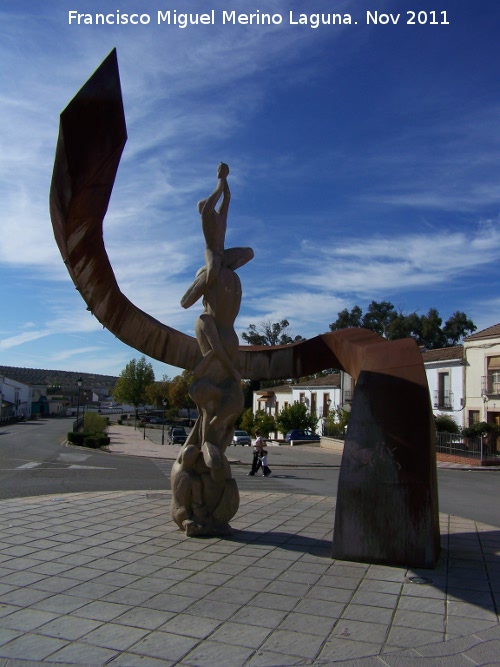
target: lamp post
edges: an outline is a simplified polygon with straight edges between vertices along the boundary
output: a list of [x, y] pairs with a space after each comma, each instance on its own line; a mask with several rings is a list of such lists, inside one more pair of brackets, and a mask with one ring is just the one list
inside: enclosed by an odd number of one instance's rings
[[164, 398], [162, 399], [163, 409], [162, 428], [162, 437], [161, 444], [164, 445], [164, 435], [165, 417], [165, 413], [167, 402], [168, 401]]
[[80, 398], [80, 393], [81, 387], [83, 382], [81, 377], [79, 377], [77, 381], [78, 390], [77, 399], [77, 410], [76, 427], [77, 432], [79, 428], [79, 418]]

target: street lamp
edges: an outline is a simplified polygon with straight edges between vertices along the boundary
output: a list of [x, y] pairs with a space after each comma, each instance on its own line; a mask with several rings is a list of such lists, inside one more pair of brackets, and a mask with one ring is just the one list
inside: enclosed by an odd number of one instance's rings
[[78, 390], [77, 399], [77, 410], [76, 427], [77, 432], [79, 428], [79, 418], [80, 398], [80, 392], [83, 382], [81, 377], [79, 377], [77, 381]]
[[163, 410], [162, 427], [162, 437], [161, 444], [164, 445], [164, 436], [165, 416], [165, 411], [167, 403], [167, 401], [164, 397], [162, 401], [163, 406]]

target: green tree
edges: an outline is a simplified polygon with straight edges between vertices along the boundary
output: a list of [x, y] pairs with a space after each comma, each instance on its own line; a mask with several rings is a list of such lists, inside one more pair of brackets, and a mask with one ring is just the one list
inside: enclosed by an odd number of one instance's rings
[[113, 396], [117, 401], [129, 404], [135, 406], [136, 418], [139, 406], [147, 404], [147, 387], [155, 381], [154, 372], [151, 363], [147, 362], [143, 355], [139, 360], [133, 359], [129, 362], [121, 373], [117, 381], [113, 391]]
[[196, 407], [189, 394], [190, 387], [194, 380], [194, 377], [191, 371], [184, 370], [181, 375], [176, 376], [171, 380], [169, 388], [169, 398], [171, 407], [177, 409], [177, 411], [184, 409], [190, 410]]
[[358, 306], [354, 306], [350, 312], [346, 309], [338, 313], [338, 317], [335, 323], [330, 324], [330, 328], [332, 331], [335, 330], [354, 327], [355, 328], [362, 327], [362, 309]]
[[406, 314], [402, 312], [397, 312], [392, 303], [385, 301], [379, 302], [373, 301], [368, 306], [367, 312], [363, 315], [360, 306], [355, 306], [350, 312], [346, 309], [338, 313], [337, 320], [330, 325], [330, 329], [334, 331], [349, 327], [362, 327], [373, 331], [390, 340], [395, 340], [408, 337], [413, 337], [419, 345], [432, 349], [457, 345], [463, 337], [475, 331], [476, 327], [464, 312], [457, 311], [448, 319], [444, 325], [437, 309], [431, 307], [426, 315], [419, 315], [415, 313]]
[[84, 416], [84, 432], [95, 434], [105, 434], [107, 431], [109, 423], [108, 418], [97, 413], [87, 411]]
[[[147, 387], [146, 394], [148, 403], [156, 407], [162, 409], [163, 407], [170, 408], [169, 395], [171, 381], [165, 374], [162, 381], [155, 381]], [[167, 402], [166, 406], [163, 405], [163, 401], [165, 398]]]
[[388, 338], [391, 325], [397, 316], [394, 306], [389, 302], [385, 301], [379, 302], [372, 301], [370, 304], [366, 313], [362, 319], [362, 327], [369, 329], [382, 336]]
[[263, 410], [258, 410], [255, 415], [254, 422], [254, 430], [258, 429], [263, 437], [268, 437], [270, 433], [276, 431], [276, 425], [274, 417]]
[[317, 423], [317, 418], [309, 413], [305, 404], [297, 401], [291, 405], [284, 407], [275, 418], [276, 425], [279, 431], [285, 433], [293, 429], [301, 429], [299, 430], [310, 429], [315, 430]]
[[462, 338], [473, 333], [477, 328], [471, 319], [470, 320], [464, 312], [456, 311], [446, 322], [443, 328], [443, 331], [447, 339], [447, 345], [451, 346], [456, 345], [462, 340]]
[[451, 415], [444, 414], [440, 414], [434, 416], [436, 431], [446, 433], [456, 434], [460, 433], [460, 426]]
[[239, 426], [240, 428], [250, 434], [254, 432], [255, 423], [252, 409], [251, 407], [244, 410], [240, 419]]
[[289, 332], [289, 324], [288, 320], [284, 319], [279, 322], [273, 323], [269, 320], [264, 321], [259, 324], [250, 324], [248, 327], [248, 332], [243, 332], [242, 337], [245, 342], [250, 345], [264, 345], [268, 346], [283, 345], [304, 340], [302, 336], [298, 335], [292, 338]]
[[350, 411], [345, 410], [340, 405], [335, 409], [329, 411], [325, 426], [325, 434], [334, 437], [344, 436], [346, 431], [350, 415]]

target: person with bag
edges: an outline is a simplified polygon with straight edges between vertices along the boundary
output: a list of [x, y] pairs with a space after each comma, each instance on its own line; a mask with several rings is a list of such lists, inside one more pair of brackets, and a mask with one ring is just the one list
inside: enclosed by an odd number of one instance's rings
[[258, 429], [256, 429], [255, 434], [256, 438], [253, 445], [253, 458], [251, 471], [248, 474], [248, 476], [254, 476], [257, 471], [262, 465], [260, 458], [264, 449], [264, 441]]

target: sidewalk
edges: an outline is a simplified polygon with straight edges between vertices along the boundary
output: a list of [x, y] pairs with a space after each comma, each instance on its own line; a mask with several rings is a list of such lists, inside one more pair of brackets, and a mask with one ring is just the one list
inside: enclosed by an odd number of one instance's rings
[[[500, 665], [500, 529], [441, 513], [442, 554], [436, 570], [413, 570], [331, 560], [331, 548], [335, 498], [283, 493], [271, 489], [242, 493], [239, 512], [231, 523], [235, 533], [229, 538], [186, 539], [169, 517], [170, 492], [133, 491], [70, 494], [0, 501], [0, 667], [32, 667], [43, 664], [64, 666], [163, 667], [326, 667], [334, 665], [407, 667], [417, 665]], [[113, 447], [140, 450], [140, 455], [174, 458], [174, 448], [144, 441], [142, 431], [121, 430], [113, 435]]]

